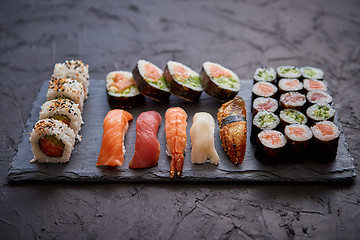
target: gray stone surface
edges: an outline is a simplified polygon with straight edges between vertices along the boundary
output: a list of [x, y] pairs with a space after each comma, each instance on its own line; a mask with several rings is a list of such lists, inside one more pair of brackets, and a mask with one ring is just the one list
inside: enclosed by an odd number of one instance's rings
[[202, 239], [357, 239], [360, 233], [358, 221], [360, 214], [360, 188], [357, 178], [350, 184], [271, 184], [202, 183], [152, 184], [143, 183], [87, 184], [7, 184], [7, 172], [14, 157], [33, 104], [42, 82], [50, 76], [54, 63], [73, 58], [80, 58], [90, 65], [92, 79], [104, 79], [107, 72], [116, 69], [131, 70], [138, 59], [143, 57], [162, 67], [171, 58], [198, 69], [205, 60], [217, 61], [234, 70], [242, 79], [251, 78], [253, 72], [257, 66], [277, 66], [282, 64], [319, 66], [323, 68], [333, 94], [335, 104], [355, 166], [355, 173], [359, 175], [359, 80], [360, 3], [356, 1], [265, 1], [97, 1], [0, 1], [0, 86], [1, 100], [0, 135], [2, 143], [0, 147], [0, 239], [93, 239], [129, 238], [138, 239]]

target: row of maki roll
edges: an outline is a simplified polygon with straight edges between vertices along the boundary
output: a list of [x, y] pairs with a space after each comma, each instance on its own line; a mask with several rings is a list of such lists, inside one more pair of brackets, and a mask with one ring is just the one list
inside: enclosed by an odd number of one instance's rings
[[81, 141], [81, 136], [79, 133], [83, 124], [82, 113], [84, 102], [89, 93], [89, 72], [88, 65], [79, 60], [71, 60], [55, 64], [54, 70], [50, 81], [49, 82], [46, 97], [47, 101], [42, 105], [39, 114], [39, 119], [35, 124], [30, 135], [29, 139], [34, 157], [30, 162], [63, 163], [68, 162], [74, 147], [76, 140]]

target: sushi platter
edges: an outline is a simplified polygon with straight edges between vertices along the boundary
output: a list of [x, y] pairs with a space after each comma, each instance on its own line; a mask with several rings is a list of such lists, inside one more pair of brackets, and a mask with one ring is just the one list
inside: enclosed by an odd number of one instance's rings
[[[190, 182], [295, 182], [323, 182], [348, 181], [355, 178], [354, 164], [346, 143], [344, 133], [341, 132], [335, 161], [328, 163], [321, 163], [310, 161], [305, 161], [301, 163], [286, 162], [271, 166], [262, 164], [254, 155], [256, 146], [250, 142], [252, 116], [251, 109], [253, 80], [240, 79], [241, 87], [237, 95], [244, 99], [248, 113], [246, 117], [248, 134], [247, 139], [247, 146], [243, 163], [235, 165], [230, 160], [222, 146], [219, 134], [219, 125], [215, 123], [215, 147], [220, 159], [218, 166], [209, 163], [201, 164], [191, 164], [191, 140], [188, 136], [185, 150], [184, 163], [181, 177], [169, 178], [171, 159], [166, 153], [165, 118], [165, 111], [171, 107], [180, 107], [185, 110], [188, 116], [186, 132], [189, 137], [194, 115], [199, 112], [209, 112], [216, 120], [217, 112], [223, 103], [203, 92], [197, 101], [190, 102], [172, 95], [164, 101], [156, 101], [148, 97], [144, 98], [140, 104], [127, 110], [133, 117], [124, 141], [126, 150], [123, 166], [112, 167], [102, 166], [96, 166], [101, 146], [103, 133], [103, 122], [106, 115], [111, 109], [107, 99], [106, 80], [91, 79], [88, 91], [88, 97], [83, 107], [82, 114], [82, 120], [85, 124], [81, 128], [82, 141], [76, 143], [71, 155], [70, 161], [58, 164], [31, 162], [33, 155], [29, 141], [29, 134], [39, 118], [39, 112], [42, 105], [46, 100], [46, 96], [49, 81], [45, 81], [40, 88], [37, 98], [34, 102], [33, 107], [16, 154], [11, 165], [8, 176], [9, 182], [40, 181], [95, 182]], [[156, 110], [162, 117], [157, 135], [160, 145], [160, 157], [156, 166], [143, 169], [129, 169], [129, 163], [134, 155], [136, 135], [136, 120], [142, 112]], [[335, 114], [334, 121], [341, 129], [341, 125]]]

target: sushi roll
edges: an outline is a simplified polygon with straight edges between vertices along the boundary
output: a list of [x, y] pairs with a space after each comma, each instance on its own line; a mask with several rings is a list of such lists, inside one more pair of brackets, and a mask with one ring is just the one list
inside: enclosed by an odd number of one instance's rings
[[67, 60], [63, 63], [56, 63], [54, 67], [53, 74], [52, 76], [56, 78], [68, 78], [73, 79], [77, 81], [82, 84], [84, 88], [85, 96], [86, 97], [88, 96], [89, 88], [89, 69], [87, 64], [85, 64], [80, 60]]
[[254, 74], [253, 78], [254, 84], [257, 82], [264, 81], [269, 82], [275, 84], [276, 78], [276, 72], [274, 68], [270, 67], [260, 67], [262, 68], [257, 68]]
[[280, 119], [280, 129], [282, 130], [284, 129], [286, 125], [293, 124], [306, 124], [307, 122], [307, 117], [301, 112], [294, 109], [283, 109], [285, 110], [281, 110], [279, 115]]
[[306, 79], [315, 79], [322, 80], [324, 78], [324, 74], [323, 70], [318, 68], [312, 67], [302, 67], [300, 70], [303, 78]]
[[322, 103], [326, 103], [330, 104], [332, 103], [332, 99], [331, 95], [326, 92], [317, 90], [315, 90], [307, 93], [306, 98], [307, 96], [307, 101], [311, 104]]
[[258, 134], [262, 131], [265, 130], [273, 130], [277, 128], [280, 122], [280, 120], [278, 116], [271, 112], [265, 111], [261, 111], [257, 113], [253, 119], [252, 124], [252, 128], [251, 132], [250, 141], [254, 144], [256, 143]]
[[257, 97], [253, 102], [252, 107], [252, 113], [253, 117], [260, 111], [266, 111], [274, 113], [278, 110], [278, 102], [276, 99], [272, 98]]
[[112, 71], [107, 74], [106, 79], [106, 83], [107, 97], [109, 104], [112, 108], [130, 108], [144, 101], [144, 96], [140, 94], [140, 93], [136, 86], [133, 76], [132, 72], [122, 71]]
[[301, 92], [303, 89], [303, 83], [301, 82], [297, 79], [287, 79], [283, 78], [285, 79], [280, 79], [279, 83], [278, 84], [279, 91], [281, 94], [284, 93], [292, 91], [293, 92]]
[[290, 108], [295, 109], [300, 111], [304, 110], [304, 109], [306, 102], [306, 96], [303, 94], [296, 92], [289, 92], [282, 94], [280, 97], [279, 103], [280, 109]]
[[30, 162], [34, 162], [59, 163], [64, 163], [69, 161], [75, 142], [75, 133], [68, 125], [63, 122], [51, 118], [49, 119], [42, 119], [37, 122], [34, 126], [31, 134], [29, 139], [34, 157]]
[[254, 154], [256, 158], [264, 164], [267, 165], [273, 165], [279, 163], [283, 158], [285, 151], [287, 141], [285, 137], [281, 132], [274, 130], [264, 130], [258, 134], [258, 138]]
[[41, 106], [41, 110], [39, 114], [39, 119], [52, 118], [63, 122], [69, 126], [74, 132], [78, 140], [81, 141], [81, 135], [78, 134], [81, 128], [82, 123], [83, 123], [80, 109], [78, 104], [71, 100], [67, 99], [55, 99], [46, 102]]
[[319, 103], [311, 106], [306, 110], [307, 118], [308, 116], [309, 120], [310, 125], [311, 125], [317, 122], [326, 120], [331, 121], [333, 121], [336, 112], [334, 108], [328, 104], [326, 103]]
[[304, 88], [307, 92], [316, 90], [321, 91], [327, 91], [327, 86], [324, 82], [320, 80], [310, 79], [305, 79], [303, 80]]
[[137, 87], [139, 91], [142, 95], [147, 96], [157, 101], [167, 100], [171, 94], [166, 82], [163, 76], [163, 71], [158, 67], [152, 63], [145, 60], [139, 60], [136, 65], [132, 72]]
[[278, 91], [277, 87], [273, 84], [268, 82], [258, 82], [254, 84], [252, 88], [252, 98], [253, 100], [257, 98], [258, 97], [269, 97], [276, 98], [277, 91]]
[[209, 95], [218, 99], [222, 101], [228, 101], [232, 99], [236, 96], [239, 91], [241, 86], [240, 81], [238, 77], [234, 72], [229, 69], [224, 67], [219, 64], [211, 62], [204, 62], [200, 74], [201, 81], [205, 92]]
[[190, 101], [196, 101], [199, 99], [203, 89], [200, 78], [198, 73], [181, 63], [173, 61], [168, 61], [165, 68], [164, 73], [165, 82], [166, 81], [171, 93], [176, 96], [185, 100]]
[[288, 155], [291, 160], [295, 162], [303, 162], [307, 160], [308, 158], [309, 150], [312, 137], [312, 133], [311, 129], [307, 126], [303, 124], [291, 124], [286, 126], [284, 130], [284, 134], [287, 140], [288, 144], [288, 149], [289, 155]]
[[314, 159], [320, 162], [333, 162], [336, 158], [339, 139], [341, 133], [338, 127], [333, 122], [327, 121], [317, 122], [313, 127], [312, 125], [311, 129], [314, 137], [313, 150], [315, 154]]
[[292, 66], [279, 66], [277, 69], [277, 75], [279, 79], [284, 78], [295, 78], [299, 79], [301, 76], [301, 72], [299, 68]]
[[76, 104], [78, 104], [81, 111], [82, 111], [84, 103], [85, 98], [85, 94], [84, 90], [83, 85], [75, 80], [71, 79], [61, 78], [56, 78], [52, 77], [52, 78], [49, 82], [47, 94], [46, 96], [48, 101], [53, 99], [66, 98], [73, 100]]

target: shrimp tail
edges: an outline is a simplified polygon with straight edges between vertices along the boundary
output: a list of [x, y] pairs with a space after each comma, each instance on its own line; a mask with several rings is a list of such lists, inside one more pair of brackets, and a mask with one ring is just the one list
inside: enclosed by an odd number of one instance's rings
[[171, 158], [170, 175], [171, 178], [174, 178], [176, 174], [179, 178], [181, 176], [183, 168], [184, 160], [184, 155], [180, 153], [174, 153]]

